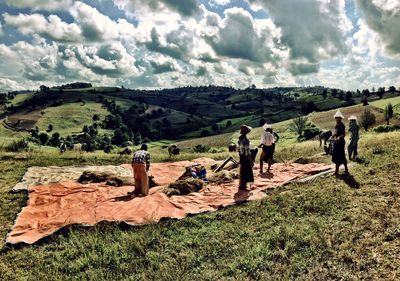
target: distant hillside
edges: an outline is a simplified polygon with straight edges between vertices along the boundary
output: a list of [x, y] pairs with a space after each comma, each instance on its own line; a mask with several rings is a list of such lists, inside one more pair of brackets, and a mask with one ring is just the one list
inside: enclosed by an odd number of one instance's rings
[[[7, 120], [7, 124], [17, 130], [21, 129], [30, 130], [38, 127], [39, 131], [47, 130], [50, 124], [53, 128], [49, 131], [58, 133], [63, 137], [69, 134], [79, 134], [86, 127], [95, 126], [96, 133], [100, 135], [108, 132], [112, 138], [115, 130], [120, 129], [120, 141], [121, 145], [127, 141], [138, 143], [143, 140], [178, 139], [221, 134], [236, 131], [242, 123], [257, 126], [265, 122], [274, 123], [290, 119], [296, 116], [348, 106], [361, 103], [362, 93], [358, 92], [345, 92], [340, 90], [321, 87], [294, 87], [259, 89], [253, 86], [245, 89], [236, 89], [228, 87], [209, 86], [154, 90], [135, 90], [112, 87], [94, 87], [87, 83], [74, 83], [51, 88], [41, 86], [39, 92], [22, 92], [5, 95], [5, 110], [1, 116]], [[377, 95], [368, 93], [370, 100], [378, 99]], [[398, 92], [391, 92], [385, 96], [395, 96]], [[93, 120], [95, 114], [99, 120]]]

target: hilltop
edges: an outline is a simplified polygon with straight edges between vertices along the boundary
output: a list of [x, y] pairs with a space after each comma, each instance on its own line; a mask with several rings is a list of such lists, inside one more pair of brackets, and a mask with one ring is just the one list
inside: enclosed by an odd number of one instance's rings
[[[155, 141], [163, 139], [181, 139], [214, 135], [236, 131], [242, 122], [256, 127], [265, 122], [274, 123], [302, 115], [360, 103], [365, 93], [345, 91], [320, 87], [288, 87], [264, 89], [258, 89], [254, 86], [244, 89], [236, 89], [229, 87], [208, 86], [153, 90], [136, 90], [114, 87], [94, 87], [88, 83], [74, 83], [50, 88], [43, 85], [38, 91], [21, 91], [2, 94], [2, 112], [0, 116], [3, 120], [0, 135], [3, 145], [15, 139], [25, 137], [35, 129], [37, 135], [47, 130], [49, 140], [56, 133], [54, 143], [65, 142], [91, 142], [81, 136], [84, 132], [97, 138], [102, 138], [103, 145], [98, 145], [99, 139], [88, 144], [88, 150], [103, 149], [108, 145], [126, 146], [130, 143], [136, 144], [142, 141]], [[386, 98], [396, 96], [398, 92], [392, 89], [384, 94]], [[379, 99], [378, 93], [367, 93], [370, 100]]]

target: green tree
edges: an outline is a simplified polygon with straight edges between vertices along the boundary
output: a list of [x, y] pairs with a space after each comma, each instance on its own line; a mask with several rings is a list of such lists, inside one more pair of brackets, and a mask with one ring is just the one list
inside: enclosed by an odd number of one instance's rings
[[308, 121], [308, 117], [306, 116], [301, 116], [294, 118], [292, 121], [289, 125], [289, 129], [297, 134], [300, 139], [303, 135], [303, 133], [307, 126]]
[[60, 134], [56, 132], [55, 132], [49, 140], [48, 142], [50, 145], [55, 147], [59, 146], [60, 142]]
[[327, 89], [324, 89], [322, 93], [322, 94], [324, 101], [327, 97], [328, 93]]
[[385, 93], [385, 87], [380, 87], [378, 90], [377, 94], [379, 97], [381, 99]]
[[211, 135], [209, 131], [210, 130], [205, 129], [201, 131], [200, 136], [202, 137], [206, 137]]
[[370, 91], [368, 89], [364, 89], [363, 91], [362, 89], [362, 95], [366, 96], [368, 98], [370, 95]]
[[228, 127], [232, 126], [232, 121], [230, 120], [228, 120], [226, 124], [226, 127]]
[[373, 113], [368, 109], [366, 109], [361, 116], [360, 123], [360, 125], [366, 130], [364, 131], [368, 131], [368, 127], [369, 128], [376, 123], [376, 117], [374, 113]]
[[41, 145], [46, 145], [48, 142], [50, 137], [49, 136], [47, 133], [48, 132], [41, 132], [39, 135], [39, 141]]
[[100, 118], [98, 114], [94, 114], [92, 118], [93, 121], [95, 122], [100, 120]]
[[362, 99], [361, 99], [363, 106], [367, 106], [369, 103], [368, 104], [368, 100], [367, 96], [363, 95]]
[[351, 91], [347, 91], [345, 97], [345, 99], [346, 101], [350, 101], [353, 97], [353, 93]]
[[119, 128], [115, 130], [112, 139], [112, 143], [119, 146], [123, 145], [125, 142], [129, 141], [129, 137], [127, 133], [124, 132]]
[[390, 119], [393, 118], [394, 110], [393, 112], [393, 107], [391, 103], [390, 103], [385, 107], [384, 116], [385, 120], [387, 121], [387, 125], [389, 125]]
[[219, 127], [218, 124], [213, 124], [211, 127], [211, 128], [214, 132], [218, 131]]

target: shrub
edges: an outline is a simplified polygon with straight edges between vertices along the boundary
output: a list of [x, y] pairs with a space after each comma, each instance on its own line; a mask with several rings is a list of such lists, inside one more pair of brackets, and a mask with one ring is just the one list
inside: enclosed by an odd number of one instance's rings
[[57, 107], [63, 105], [63, 101], [61, 100], [55, 100], [57, 101], [53, 101], [50, 106], [55, 107]]
[[93, 121], [95, 122], [100, 120], [100, 118], [98, 114], [94, 114], [92, 118]]
[[12, 143], [5, 147], [6, 150], [12, 152], [19, 152], [28, 150], [29, 146], [29, 142], [24, 139], [19, 139], [21, 140], [14, 140]]
[[204, 153], [209, 151], [210, 149], [210, 148], [204, 145], [200, 144], [199, 144], [197, 145], [193, 148], [193, 151], [196, 153]]
[[42, 145], [46, 145], [48, 142], [50, 138], [50, 136], [46, 133], [48, 132], [41, 132], [39, 135], [39, 143]]
[[363, 105], [363, 106], [367, 106], [369, 103], [368, 104], [368, 100], [367, 96], [364, 95], [361, 100]]
[[202, 130], [200, 134], [201, 137], [206, 137], [211, 135], [209, 131], [205, 129], [206, 130]]
[[218, 131], [219, 127], [218, 124], [213, 124], [211, 127], [211, 128], [214, 132]]
[[392, 104], [390, 102], [385, 108], [384, 113], [384, 117], [387, 122], [387, 125], [389, 125], [390, 119], [393, 118], [394, 113]]
[[112, 146], [110, 145], [106, 145], [103, 150], [105, 153], [111, 153], [112, 149]]
[[60, 134], [56, 132], [55, 132], [49, 140], [49, 144], [52, 146], [56, 147], [59, 146], [61, 140], [60, 139]]
[[125, 142], [129, 141], [129, 135], [124, 131], [123, 131], [119, 128], [115, 130], [112, 139], [112, 144], [114, 144], [120, 146], [124, 144]]
[[305, 140], [309, 140], [314, 138], [315, 137], [319, 135], [320, 129], [314, 124], [310, 122], [309, 122], [304, 130], [303, 135], [305, 139]]
[[398, 130], [400, 130], [400, 126], [398, 125], [388, 125], [384, 124], [386, 125], [381, 125], [374, 128], [374, 131], [378, 133], [390, 132]]
[[368, 128], [376, 123], [376, 116], [368, 109], [367, 108], [361, 116], [360, 123], [360, 124], [367, 132]]
[[303, 133], [307, 126], [308, 120], [307, 116], [298, 116], [292, 120], [291, 124], [289, 124], [289, 129], [294, 132], [297, 133], [299, 138], [303, 136]]

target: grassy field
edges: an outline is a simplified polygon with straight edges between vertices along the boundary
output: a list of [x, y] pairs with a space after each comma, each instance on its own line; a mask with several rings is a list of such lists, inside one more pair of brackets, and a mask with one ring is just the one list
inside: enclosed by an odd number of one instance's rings
[[[51, 123], [53, 126], [53, 132], [58, 132], [62, 136], [67, 136], [76, 133], [80, 132], [84, 125], [92, 125], [93, 123], [92, 116], [97, 113], [102, 121], [108, 112], [101, 104], [94, 102], [86, 102], [84, 103], [72, 103], [64, 104], [60, 106], [56, 107], [50, 107], [44, 110], [44, 114], [42, 116], [38, 121], [37, 125], [40, 130], [46, 130]], [[100, 130], [99, 133], [104, 133], [104, 131]]]
[[[176, 143], [181, 147], [188, 149], [197, 145], [202, 144], [211, 147], [225, 147], [232, 143], [236, 143], [239, 136], [239, 128], [241, 124], [252, 124], [250, 116], [249, 118], [238, 118], [235, 124], [236, 131], [208, 137], [201, 138], [197, 138]], [[284, 121], [272, 124], [275, 131], [279, 134], [280, 138], [277, 148], [286, 150], [289, 149], [297, 149], [297, 146], [301, 146], [305, 143], [298, 143], [297, 137], [289, 128], [290, 120]], [[376, 122], [375, 126], [386, 123], [384, 117], [383, 110], [371, 105], [365, 107], [360, 105], [353, 106], [340, 109], [345, 117], [344, 121], [347, 126], [347, 118], [355, 114], [359, 119], [364, 110], [369, 109], [376, 115]], [[334, 130], [335, 124], [333, 116], [336, 112], [336, 109], [324, 112], [314, 112], [309, 115], [309, 120], [316, 124], [321, 129], [329, 129]], [[256, 146], [259, 144], [263, 129], [256, 125], [248, 136], [252, 144]], [[400, 119], [396, 117], [390, 122], [394, 124], [400, 124]], [[316, 146], [320, 144], [315, 141], [314, 144]], [[363, 130], [359, 133], [364, 134]]]
[[396, 96], [398, 97], [395, 97], [387, 99], [382, 99], [369, 103], [372, 105], [379, 108], [383, 109], [390, 103], [391, 103], [396, 113], [400, 113], [400, 96]]
[[[357, 116], [359, 121], [363, 112], [367, 109], [371, 110], [376, 116], [376, 125], [384, 124], [385, 123], [383, 110], [371, 105], [367, 106], [357, 105], [352, 107], [341, 108], [341, 111], [345, 117], [345, 124], [348, 123], [347, 119], [352, 115]], [[322, 129], [329, 129], [333, 130], [335, 126], [334, 118], [333, 117], [337, 110], [336, 109], [328, 111], [317, 113], [311, 113], [310, 120]], [[400, 123], [400, 119], [394, 118], [392, 121], [393, 124], [397, 124]]]
[[[378, 134], [371, 132], [361, 132], [359, 151], [362, 162], [350, 167], [351, 176], [336, 178], [328, 176], [306, 184], [292, 184], [272, 191], [266, 199], [230, 207], [214, 213], [192, 216], [180, 221], [170, 220], [142, 227], [129, 227], [117, 224], [103, 223], [91, 228], [71, 226], [35, 245], [18, 248], [9, 248], [3, 243], [19, 211], [26, 205], [28, 197], [27, 193], [12, 193], [10, 188], [18, 182], [29, 166], [103, 165], [129, 163], [131, 157], [100, 152], [92, 153], [80, 153], [68, 152], [61, 155], [53, 148], [32, 146], [30, 151], [22, 153], [11, 153], [0, 150], [0, 237], [0, 280], [240, 280], [400, 280], [400, 274], [400, 190], [400, 132]], [[177, 142], [183, 152], [170, 160], [166, 148], [172, 141], [151, 142], [150, 147], [153, 162], [192, 159], [203, 157], [225, 159], [229, 154], [225, 147], [238, 139], [238, 130], [232, 133]], [[330, 163], [330, 157], [323, 155], [317, 140], [298, 143], [295, 134], [288, 130], [290, 120], [273, 124], [281, 139], [277, 146], [276, 159], [282, 163], [302, 157], [315, 162]], [[333, 111], [314, 113], [309, 118], [321, 128], [333, 128]], [[80, 121], [84, 119], [90, 124], [93, 113], [91, 102], [87, 101], [85, 106], [73, 106], [79, 111]], [[365, 107], [355, 106], [341, 109], [346, 118], [353, 114], [360, 116]], [[257, 146], [263, 128], [255, 127], [248, 137]], [[3, 140], [19, 137], [0, 127], [0, 148]], [[211, 148], [209, 153], [193, 153], [193, 147], [199, 144], [205, 145]], [[383, 122], [383, 112], [374, 105], [369, 107], [377, 116], [378, 123]], [[45, 112], [44, 117], [53, 120], [60, 117], [54, 112]], [[235, 127], [248, 119], [232, 120]], [[55, 122], [51, 122], [55, 131], [61, 131]], [[45, 123], [39, 128], [44, 129], [49, 125]]]
[[[400, 234], [399, 230], [400, 220], [399, 182], [400, 174], [400, 148], [398, 144], [400, 132], [377, 135], [370, 133], [363, 137], [359, 148], [365, 162], [350, 169], [353, 178], [321, 178], [309, 184], [294, 184], [273, 191], [265, 200], [230, 207], [215, 213], [198, 215], [179, 221], [171, 220], [143, 227], [127, 227], [114, 224], [100, 224], [93, 228], [71, 227], [36, 245], [12, 249], [3, 248], [0, 254], [0, 280], [63, 280], [67, 279], [126, 280], [217, 280], [225, 279], [246, 280], [286, 280], [290, 279], [305, 280], [395, 280], [400, 278]], [[65, 154], [61, 156], [43, 150], [25, 154], [27, 161], [20, 161], [13, 158], [14, 154], [1, 152], [0, 199], [0, 236], [5, 237], [16, 216], [27, 200], [27, 195], [23, 193], [10, 193], [10, 187], [19, 181], [28, 166], [100, 164], [117, 164], [125, 162], [125, 158], [103, 154]], [[311, 150], [312, 142], [298, 147], [296, 153], [311, 157], [316, 153]]]
[[11, 104], [14, 106], [18, 106], [22, 104], [25, 101], [32, 97], [33, 93], [20, 93], [16, 95], [14, 99], [11, 100]]
[[21, 132], [15, 132], [5, 128], [0, 123], [0, 147], [8, 145], [8, 144], [17, 139], [19, 139], [27, 136], [27, 133]]
[[[246, 116], [242, 117], [226, 119], [216, 123], [219, 126], [218, 135], [228, 133], [237, 130], [239, 130], [241, 125], [244, 124], [255, 127], [258, 126], [258, 125], [260, 118], [259, 116]], [[209, 126], [198, 130], [190, 132], [184, 135], [183, 137], [191, 138], [200, 136], [203, 130], [207, 130], [211, 133], [213, 133], [213, 131], [210, 126]], [[227, 127], [226, 125], [228, 121], [231, 121], [232, 125]]]

